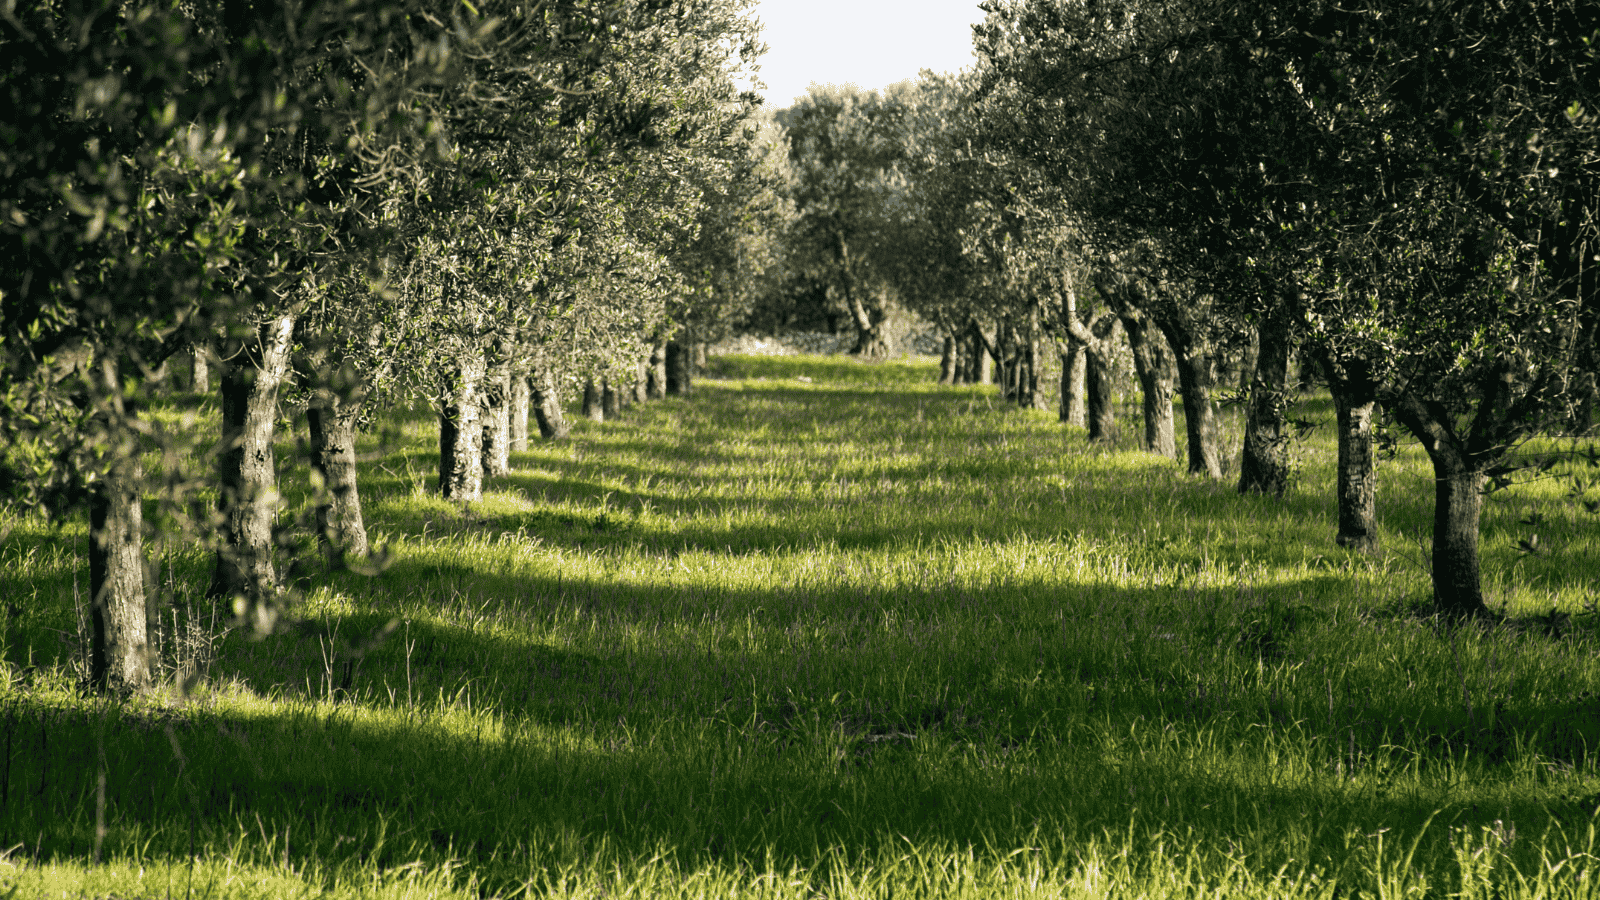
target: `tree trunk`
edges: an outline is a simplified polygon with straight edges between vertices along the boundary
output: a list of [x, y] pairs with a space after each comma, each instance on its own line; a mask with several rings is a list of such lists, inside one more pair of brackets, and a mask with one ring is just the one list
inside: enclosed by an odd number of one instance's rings
[[1456, 616], [1476, 616], [1487, 613], [1480, 581], [1479, 532], [1484, 476], [1480, 470], [1463, 467], [1435, 456], [1436, 498], [1432, 555], [1432, 578], [1435, 606], [1442, 612]]
[[1112, 374], [1105, 355], [1091, 350], [1087, 354], [1088, 359], [1086, 380], [1087, 390], [1087, 420], [1090, 442], [1112, 442], [1116, 439], [1115, 402]]
[[1000, 390], [1000, 396], [1009, 401], [1014, 401], [1016, 396], [1015, 359], [1012, 328], [1008, 322], [1002, 320], [997, 326], [993, 346], [995, 361], [995, 382]]
[[581, 412], [584, 417], [593, 422], [601, 422], [605, 421], [601, 390], [592, 377], [585, 380], [582, 398]]
[[674, 340], [667, 343], [665, 357], [665, 393], [676, 396], [687, 396], [692, 393], [691, 362], [690, 347], [686, 342]]
[[529, 422], [531, 393], [527, 375], [514, 371], [510, 378], [509, 391], [509, 451], [514, 452], [527, 452], [529, 445]]
[[997, 361], [990, 345], [985, 339], [981, 326], [974, 324], [973, 338], [975, 345], [975, 359], [974, 384], [986, 385], [995, 383], [995, 368]]
[[486, 373], [485, 357], [480, 350], [466, 350], [456, 363], [451, 376], [442, 388], [439, 422], [440, 459], [439, 484], [442, 498], [458, 502], [478, 502], [482, 500], [484, 464], [482, 457], [482, 383]]
[[[1075, 288], [1068, 282], [1062, 282], [1060, 325], [1065, 328], [1072, 342], [1083, 349], [1086, 355], [1087, 424], [1090, 441], [1112, 441], [1116, 439], [1115, 402], [1112, 375], [1112, 366], [1115, 336], [1122, 326], [1120, 318], [1113, 312], [1104, 314], [1090, 322], [1085, 321], [1089, 311], [1080, 312]], [[1109, 297], [1121, 287], [1102, 276], [1097, 282], [1097, 290], [1104, 297]]]
[[512, 412], [509, 401], [512, 378], [506, 366], [502, 364], [487, 372], [482, 384], [481, 402], [482, 412], [482, 432], [481, 453], [485, 477], [502, 477], [510, 474], [511, 468], [509, 459], [512, 435]]
[[1375, 389], [1369, 382], [1354, 383], [1330, 376], [1329, 383], [1335, 405], [1338, 451], [1337, 499], [1338, 505], [1338, 531], [1335, 542], [1340, 546], [1365, 553], [1375, 553], [1379, 548], [1375, 503], [1376, 471], [1372, 423], [1375, 404]]
[[857, 340], [850, 354], [864, 359], [875, 360], [887, 359], [893, 352], [887, 332], [887, 318], [881, 308], [868, 309], [860, 299], [860, 292], [852, 287], [844, 290], [848, 307], [857, 328]]
[[543, 440], [562, 440], [570, 435], [570, 426], [564, 416], [558, 391], [551, 373], [542, 367], [535, 367], [530, 376], [531, 400], [532, 411]]
[[647, 399], [662, 399], [667, 395], [669, 345], [667, 341], [661, 340], [653, 346], [647, 369]]
[[601, 383], [601, 405], [603, 416], [607, 419], [614, 420], [619, 417], [623, 403], [618, 391], [615, 390], [609, 377], [603, 377]]
[[650, 398], [649, 388], [650, 380], [650, 366], [647, 360], [640, 360], [636, 365], [636, 371], [631, 388], [634, 402], [642, 404]]
[[1403, 395], [1392, 406], [1394, 414], [1421, 441], [1432, 462], [1435, 476], [1435, 501], [1433, 543], [1431, 559], [1434, 606], [1440, 612], [1454, 617], [1485, 616], [1488, 612], [1482, 593], [1478, 548], [1483, 485], [1486, 470], [1504, 455], [1505, 450], [1496, 448], [1475, 458], [1464, 452], [1453, 429], [1452, 417], [1442, 404], [1428, 403]]
[[368, 544], [358, 492], [355, 446], [361, 403], [361, 398], [341, 398], [329, 392], [315, 395], [307, 409], [312, 465], [323, 481], [323, 494], [318, 500], [316, 515], [319, 537], [325, 556], [334, 567], [342, 566], [347, 558], [360, 558], [368, 555]]
[[260, 326], [254, 338], [235, 350], [224, 364], [220, 380], [222, 431], [218, 507], [223, 523], [223, 534], [208, 595], [215, 597], [242, 597], [252, 606], [270, 599], [276, 589], [274, 526], [278, 507], [273, 438], [278, 409], [278, 391], [287, 374], [295, 318], [284, 314]]
[[210, 393], [210, 374], [208, 356], [208, 350], [203, 347], [195, 347], [191, 353], [190, 390], [195, 393]]
[[1170, 459], [1176, 459], [1175, 418], [1173, 406], [1173, 385], [1176, 374], [1171, 352], [1164, 337], [1141, 309], [1125, 304], [1117, 312], [1127, 335], [1142, 393], [1142, 409], [1144, 424], [1144, 447], [1148, 452]]
[[1086, 396], [1087, 384], [1087, 353], [1081, 346], [1062, 343], [1057, 347], [1061, 362], [1061, 377], [1059, 418], [1062, 424], [1079, 428], [1087, 426]]
[[[1201, 348], [1173, 346], [1185, 414], [1189, 473], [1214, 478], [1222, 478], [1220, 451], [1220, 428], [1216, 404], [1212, 397], [1214, 382], [1214, 359]], [[1168, 334], [1169, 345], [1173, 345], [1172, 336]]]
[[1028, 319], [1024, 332], [1018, 336], [1017, 403], [1024, 408], [1040, 410], [1047, 409], [1047, 402], [1039, 382], [1042, 365], [1041, 348], [1042, 332], [1039, 306], [1037, 302], [1030, 304]]
[[147, 600], [145, 590], [145, 568], [142, 547], [141, 465], [136, 451], [123, 460], [114, 463], [104, 477], [90, 484], [89, 499], [90, 528], [89, 543], [91, 610], [90, 683], [95, 691], [118, 693], [146, 688], [150, 678], [147, 637]]
[[943, 338], [941, 351], [940, 374], [938, 384], [943, 385], [951, 385], [957, 383], [958, 375], [957, 342], [953, 336], [946, 334]]
[[1260, 493], [1282, 498], [1290, 479], [1289, 439], [1286, 412], [1291, 389], [1290, 378], [1291, 349], [1294, 336], [1292, 314], [1286, 301], [1274, 305], [1263, 319], [1256, 338], [1248, 405], [1238, 488], [1240, 493]]

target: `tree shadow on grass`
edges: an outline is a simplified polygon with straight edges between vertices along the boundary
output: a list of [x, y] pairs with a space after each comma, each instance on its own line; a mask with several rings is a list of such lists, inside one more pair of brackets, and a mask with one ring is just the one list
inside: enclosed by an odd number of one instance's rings
[[[1529, 749], [1549, 755], [1600, 744], [1594, 699], [1536, 699], [1505, 713], [1502, 735], [1478, 729], [1454, 703], [1420, 692], [1405, 702], [1350, 707], [1326, 722], [1310, 722], [1292, 699], [1206, 671], [1205, 659], [1290, 668], [1315, 648], [1296, 641], [1319, 625], [1315, 610], [1272, 610], [1250, 597], [1215, 598], [1210, 622], [1166, 592], [1083, 585], [912, 592], [807, 589], [740, 592], [504, 576], [401, 562], [379, 579], [432, 602], [433, 616], [417, 617], [370, 643], [400, 608], [318, 616], [296, 631], [257, 642], [231, 638], [211, 674], [278, 698], [274, 704], [80, 705], [13, 693], [5, 706], [6, 764], [0, 838], [44, 857], [86, 855], [94, 838], [98, 772], [105, 771], [106, 852], [183, 859], [192, 847], [271, 844], [292, 864], [463, 862], [491, 889], [511, 889], [533, 869], [584, 863], [576, 848], [601, 847], [636, 862], [670, 846], [680, 864], [825, 868], [830, 847], [853, 857], [902, 846], [1071, 846], [1113, 833], [1144, 841], [1160, 830], [1196, 848], [1234, 846], [1263, 877], [1294, 862], [1339, 863], [1352, 844], [1327, 828], [1392, 829], [1404, 841], [1431, 814], [1455, 826], [1491, 826], [1497, 819], [1536, 835], [1551, 821], [1575, 827], [1594, 811], [1591, 797], [1562, 798], [1390, 790], [1378, 770], [1395, 759], [1385, 745], [1419, 746], [1421, 722], [1444, 744], [1437, 759], [1482, 760], [1538, 723], [1562, 723]], [[1310, 740], [1325, 773], [1274, 771], [1275, 749]], [[1059, 608], [1061, 621], [1017, 630], [995, 614], [1016, 607], [1019, 615]], [[1300, 832], [1318, 836], [1312, 849], [1280, 844]]]

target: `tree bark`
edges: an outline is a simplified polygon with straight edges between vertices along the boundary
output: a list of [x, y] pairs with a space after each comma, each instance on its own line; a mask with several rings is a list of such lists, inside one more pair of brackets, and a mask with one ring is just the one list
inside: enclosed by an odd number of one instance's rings
[[[1072, 343], [1084, 349], [1086, 356], [1087, 427], [1090, 441], [1114, 441], [1116, 436], [1114, 386], [1111, 367], [1114, 336], [1121, 329], [1121, 322], [1115, 313], [1106, 313], [1087, 325], [1079, 311], [1075, 289], [1069, 284], [1063, 284], [1060, 324], [1065, 327]], [[1098, 289], [1101, 296], [1107, 296], [1112, 289], [1106, 279], [1102, 278]]]
[[1339, 438], [1339, 532], [1334, 541], [1340, 546], [1362, 552], [1378, 552], [1378, 459], [1373, 451], [1373, 399], [1353, 403], [1349, 395], [1342, 392], [1333, 396], [1334, 414], [1338, 418]]
[[973, 365], [971, 383], [978, 384], [994, 384], [994, 369], [996, 361], [993, 348], [979, 323], [975, 321], [972, 326], [970, 335], [973, 349]]
[[439, 421], [440, 460], [439, 479], [440, 492], [444, 499], [459, 502], [479, 502], [482, 498], [484, 465], [482, 457], [482, 383], [486, 373], [485, 357], [480, 350], [472, 349], [463, 352], [446, 383], [442, 385]]
[[957, 343], [953, 335], [947, 334], [942, 339], [939, 385], [951, 385], [957, 383], [958, 377]]
[[244, 598], [252, 606], [270, 599], [276, 589], [274, 526], [278, 507], [273, 438], [278, 409], [278, 393], [287, 373], [295, 319], [283, 314], [260, 326], [253, 338], [235, 350], [223, 364], [220, 382], [222, 429], [218, 509], [223, 521], [223, 532], [208, 596]]
[[1403, 395], [1391, 406], [1396, 417], [1421, 441], [1432, 462], [1435, 476], [1435, 503], [1431, 574], [1435, 609], [1452, 617], [1472, 617], [1488, 615], [1482, 591], [1478, 548], [1483, 486], [1486, 471], [1505, 451], [1496, 449], [1476, 456], [1465, 451], [1452, 427], [1452, 418], [1442, 405]]
[[1115, 400], [1112, 375], [1104, 355], [1095, 353], [1091, 349], [1088, 353], [1087, 374], [1087, 411], [1088, 437], [1091, 442], [1113, 442], [1116, 437]]
[[1239, 493], [1260, 493], [1282, 498], [1290, 479], [1289, 439], [1286, 412], [1291, 387], [1290, 380], [1291, 349], [1294, 337], [1292, 311], [1286, 301], [1274, 305], [1263, 318], [1258, 330], [1249, 395], [1238, 488]]
[[1170, 459], [1176, 459], [1175, 416], [1173, 406], [1173, 388], [1176, 372], [1171, 352], [1164, 337], [1142, 309], [1130, 303], [1118, 305], [1117, 314], [1127, 335], [1142, 393], [1142, 409], [1144, 424], [1144, 447], [1146, 451]]
[[601, 406], [603, 415], [606, 419], [613, 420], [619, 417], [623, 403], [618, 391], [614, 389], [610, 377], [603, 377], [601, 383]]
[[1061, 361], [1060, 411], [1059, 416], [1061, 424], [1077, 427], [1087, 427], [1086, 397], [1087, 383], [1087, 352], [1082, 346], [1063, 344], [1057, 348]]
[[207, 348], [202, 347], [195, 347], [191, 352], [190, 390], [195, 393], [210, 393], [210, 373]]
[[481, 453], [485, 477], [502, 477], [510, 474], [510, 456], [512, 436], [512, 412], [510, 401], [512, 377], [506, 365], [502, 363], [488, 370], [482, 383], [481, 401], [482, 429]]
[[1189, 473], [1214, 478], [1222, 478], [1220, 451], [1220, 426], [1216, 404], [1212, 395], [1214, 384], [1214, 359], [1204, 349], [1191, 346], [1181, 349], [1174, 347], [1176, 364], [1185, 415]]
[[667, 342], [665, 358], [665, 393], [676, 396], [687, 396], [692, 393], [691, 360], [689, 344], [683, 341], [676, 340]]
[[585, 379], [581, 410], [583, 416], [593, 422], [605, 422], [601, 390], [592, 377]]
[[1019, 406], [1029, 409], [1043, 410], [1048, 407], [1044, 392], [1040, 389], [1041, 351], [1042, 334], [1039, 305], [1035, 302], [1030, 305], [1026, 329], [1018, 337], [1018, 350], [1016, 400]]
[[136, 451], [112, 465], [102, 478], [91, 484], [89, 494], [89, 550], [91, 605], [90, 683], [95, 691], [117, 693], [143, 689], [150, 681], [147, 635], [147, 605], [144, 557], [142, 551], [141, 465]]
[[647, 399], [662, 399], [667, 395], [669, 344], [664, 338], [653, 346], [646, 373], [647, 381]]
[[640, 360], [636, 365], [636, 371], [631, 388], [634, 402], [642, 404], [650, 399], [649, 386], [650, 382], [649, 373], [650, 369], [648, 361]]
[[996, 376], [995, 381], [1003, 398], [1008, 401], [1014, 401], [1016, 397], [1016, 375], [1013, 330], [1009, 322], [1002, 319], [997, 325], [993, 346]]
[[843, 288], [848, 307], [857, 330], [857, 340], [850, 354], [869, 360], [887, 359], [893, 352], [887, 332], [887, 318], [880, 306], [868, 309], [861, 300], [859, 291], [852, 286]]
[[1442, 611], [1457, 616], [1475, 616], [1487, 613], [1480, 582], [1479, 533], [1484, 477], [1481, 471], [1449, 464], [1442, 465], [1435, 457], [1436, 497], [1432, 558], [1434, 597], [1436, 606]]
[[1365, 553], [1374, 553], [1380, 548], [1376, 514], [1376, 461], [1372, 428], [1378, 390], [1366, 360], [1357, 358], [1335, 361], [1325, 348], [1313, 355], [1322, 370], [1334, 403], [1336, 416], [1338, 530], [1335, 541], [1341, 547]]
[[511, 452], [527, 452], [529, 445], [529, 425], [531, 392], [527, 375], [514, 371], [510, 378], [509, 391], [509, 427], [510, 431], [509, 448]]
[[369, 551], [358, 490], [355, 447], [361, 403], [361, 397], [341, 398], [331, 393], [318, 393], [307, 408], [312, 466], [323, 481], [323, 495], [317, 500], [316, 519], [320, 541], [326, 557], [333, 566], [342, 566], [346, 559], [365, 557]]
[[564, 416], [558, 391], [551, 373], [541, 366], [534, 368], [530, 376], [531, 400], [531, 407], [542, 438], [546, 440], [562, 440], [570, 435], [570, 426]]

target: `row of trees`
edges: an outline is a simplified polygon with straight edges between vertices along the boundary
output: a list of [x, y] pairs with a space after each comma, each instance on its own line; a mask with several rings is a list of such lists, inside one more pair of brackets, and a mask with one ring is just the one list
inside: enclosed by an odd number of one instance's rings
[[1600, 6], [1581, 0], [1375, 0], [1281, 4], [1259, 0], [987, 0], [974, 71], [870, 92], [818, 88], [784, 113], [794, 222], [784, 233], [785, 274], [779, 306], [808, 298], [847, 312], [859, 331], [858, 353], [883, 353], [880, 326], [892, 306], [910, 309], [945, 331], [945, 378], [970, 377], [983, 356], [999, 361], [1003, 390], [1022, 405], [1040, 405], [1039, 370], [1052, 344], [1061, 357], [1063, 419], [1109, 435], [1108, 377], [1114, 353], [1130, 352], [1144, 398], [1145, 447], [1175, 458], [1173, 391], [1182, 392], [1188, 471], [1220, 478], [1218, 396], [1235, 383], [1223, 371], [1243, 368], [1246, 421], [1239, 489], [1281, 495], [1290, 477], [1287, 405], [1298, 359], [1313, 363], [1334, 394], [1339, 442], [1339, 544], [1368, 551], [1377, 546], [1372, 419], [1381, 409], [1427, 449], [1436, 477], [1432, 578], [1437, 608], [1459, 616], [1485, 613], [1478, 563], [1478, 521], [1484, 487], [1505, 481], [1523, 439], [1551, 429], [1587, 429], [1597, 359], [1600, 173]]
[[[440, 418], [440, 491], [451, 500], [479, 499], [484, 474], [504, 473], [510, 448], [528, 439], [530, 415], [546, 439], [566, 434], [559, 394], [583, 386], [596, 416], [630, 398], [687, 388], [684, 346], [739, 314], [764, 262], [761, 244], [745, 239], [778, 211], [754, 96], [736, 88], [761, 49], [744, 0], [330, 0], [309, 4], [248, 0], [199, 5], [99, 0], [27, 0], [0, 4], [0, 324], [0, 487], [12, 508], [39, 504], [58, 515], [89, 510], [93, 681], [98, 689], [136, 689], [148, 681], [146, 543], [156, 534], [207, 540], [217, 553], [211, 592], [265, 625], [279, 608], [281, 556], [274, 431], [288, 397], [307, 411], [320, 538], [333, 560], [367, 556], [355, 471], [354, 436], [374, 404], [423, 396], [435, 402]], [[196, 465], [180, 432], [142, 414], [180, 352], [216, 378], [223, 427], [215, 451]]]

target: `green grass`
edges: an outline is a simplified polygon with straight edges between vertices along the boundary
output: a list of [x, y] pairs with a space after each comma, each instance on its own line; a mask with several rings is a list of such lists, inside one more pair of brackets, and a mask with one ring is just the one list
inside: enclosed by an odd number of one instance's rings
[[[0, 828], [0, 894], [114, 897], [441, 896], [1032, 896], [1596, 896], [1600, 666], [1596, 665], [1594, 517], [1563, 499], [1559, 477], [1492, 494], [1484, 518], [1484, 569], [1505, 625], [1451, 629], [1421, 615], [1432, 485], [1422, 455], [1406, 448], [1380, 468], [1384, 555], [1354, 558], [1333, 547], [1331, 412], [1324, 398], [1306, 397], [1295, 415], [1321, 423], [1300, 448], [1301, 478], [1283, 501], [1240, 496], [1130, 445], [1092, 446], [1045, 414], [1008, 409], [988, 388], [934, 386], [927, 362], [864, 365], [836, 358], [719, 358], [692, 398], [656, 402], [514, 457], [514, 472], [468, 510], [432, 496], [437, 454], [427, 416], [396, 414], [368, 441], [362, 488], [370, 532], [390, 561], [379, 576], [307, 574], [296, 620], [275, 636], [171, 639], [204, 674], [191, 688], [120, 703], [77, 696], [69, 671], [85, 582], [82, 527], [20, 522], [0, 554], [8, 596]], [[177, 625], [226, 619], [198, 599], [208, 573], [203, 553], [168, 545], [153, 554]], [[309, 493], [302, 477], [285, 478], [291, 520]], [[1516, 550], [1537, 529], [1543, 554]], [[279, 463], [296, 472], [291, 436]]]

